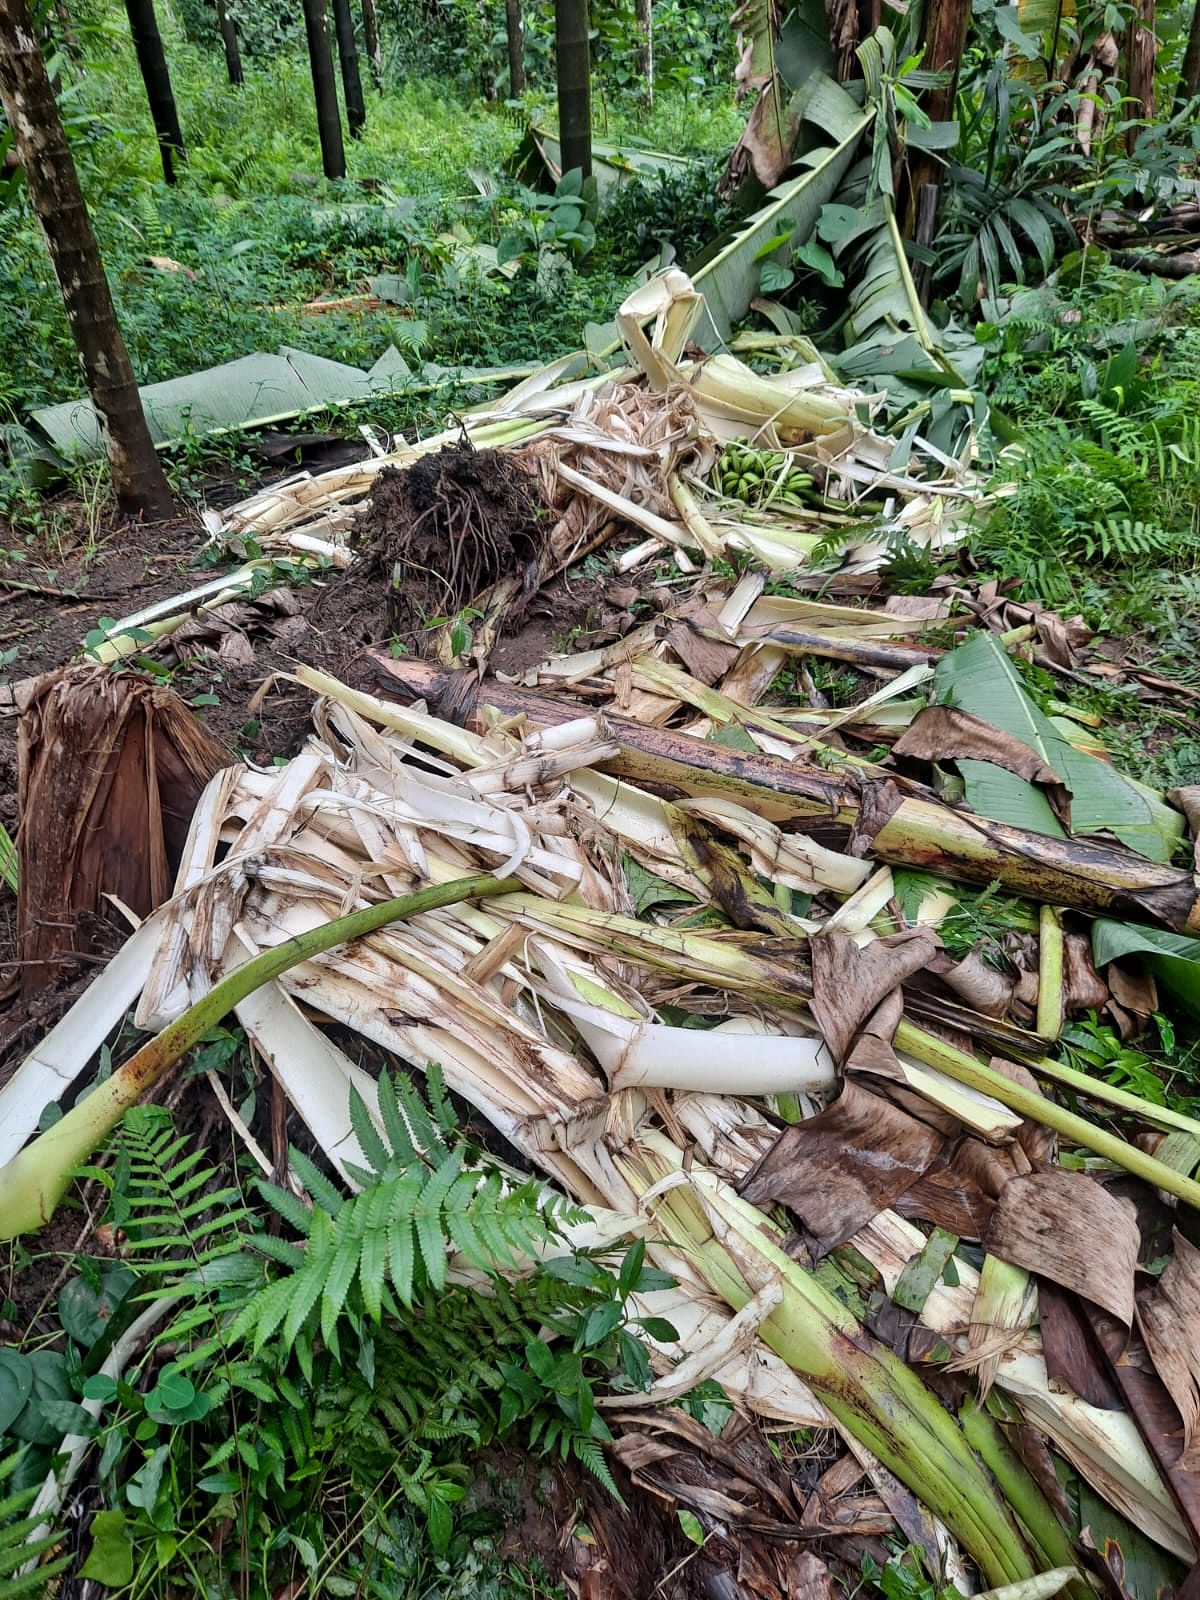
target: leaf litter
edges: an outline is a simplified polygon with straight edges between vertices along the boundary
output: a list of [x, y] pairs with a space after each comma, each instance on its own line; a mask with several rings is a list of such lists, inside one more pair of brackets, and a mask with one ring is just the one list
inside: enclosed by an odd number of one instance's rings
[[[440, 908], [299, 962], [238, 1003], [237, 1017], [332, 1171], [351, 1187], [363, 1157], [347, 1105], [373, 1083], [344, 1048], [346, 1029], [420, 1071], [430, 1060], [527, 1167], [598, 1216], [619, 1216], [678, 1281], [671, 1308], [679, 1338], [650, 1341], [660, 1406], [621, 1417], [616, 1450], [637, 1481], [739, 1546], [750, 1593], [828, 1583], [807, 1561], [839, 1538], [918, 1528], [949, 1577], [998, 1589], [1040, 1578], [1083, 1595], [1092, 1582], [1087, 1523], [1050, 1484], [1058, 1472], [1159, 1549], [1164, 1584], [1195, 1559], [1198, 1275], [1192, 1246], [1200, 1124], [1073, 1066], [1057, 1042], [1074, 1018], [1127, 1012], [1146, 965], [1188, 1005], [1200, 946], [1196, 880], [1174, 862], [1188, 815], [1115, 768], [1071, 720], [1041, 712], [1011, 662], [1014, 648], [1073, 663], [1086, 641], [1064, 620], [976, 592], [974, 629], [946, 604], [878, 609], [769, 593], [770, 574], [801, 572], [835, 531], [848, 584], [882, 563], [880, 528], [937, 551], [963, 538], [982, 493], [968, 461], [912, 445], [902, 467], [870, 424], [872, 397], [839, 390], [797, 345], [772, 377], [689, 345], [703, 303], [681, 274], [669, 273], [624, 312], [627, 367], [589, 377], [560, 362], [451, 434], [262, 493], [217, 521], [298, 562], [337, 561], [348, 583], [389, 585], [400, 642], [434, 659], [374, 651], [375, 695], [299, 664], [295, 684], [313, 697], [311, 737], [287, 766], [217, 771], [195, 804], [172, 892], [158, 884], [138, 933], [0, 1091], [0, 1158], [10, 1162], [34, 1134], [47, 1104], [71, 1097], [113, 1022], [132, 1006], [143, 1030], [166, 1027], [246, 959], [382, 899], [483, 872], [508, 880], [508, 892]], [[599, 548], [660, 603], [594, 648], [561, 651], [509, 675], [485, 675], [495, 641], [550, 578]], [[731, 504], [717, 464], [729, 437], [769, 449], [818, 487], [797, 506]], [[813, 1486], [762, 1455], [750, 1418], [830, 1431], [840, 1452]], [[672, 1371], [718, 1381], [744, 1432], [713, 1439], [673, 1407]], [[948, 957], [941, 936], [995, 885], [1021, 910], [1010, 926]], [[857, 675], [858, 695], [838, 708], [813, 691], [781, 707], [762, 703], [781, 670], [804, 680], [821, 661]], [[1137, 1196], [1176, 1219], [1167, 1266], [1146, 1257]], [[17, 836], [21, 884], [40, 867], [25, 826]], [[872, 529], [860, 538], [859, 501], [874, 496]]]

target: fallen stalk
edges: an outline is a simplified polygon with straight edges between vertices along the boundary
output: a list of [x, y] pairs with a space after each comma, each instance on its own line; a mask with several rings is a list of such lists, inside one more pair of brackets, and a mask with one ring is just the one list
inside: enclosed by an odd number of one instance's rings
[[[674, 731], [640, 724], [605, 713], [605, 728], [619, 744], [618, 753], [596, 769], [650, 788], [734, 799], [776, 822], [822, 821], [847, 827], [876, 861], [924, 868], [956, 879], [984, 883], [995, 881], [1022, 897], [1092, 913], [1105, 910], [1151, 919], [1180, 932], [1200, 931], [1200, 905], [1192, 873], [1155, 864], [1122, 849], [1082, 838], [1060, 839], [986, 819], [904, 790], [892, 780], [866, 780], [771, 756], [730, 749]], [[384, 692], [404, 700], [426, 699], [437, 714], [464, 726], [484, 726], [489, 712], [502, 719], [522, 717], [537, 730], [576, 718], [579, 706], [547, 695], [492, 682], [481, 690], [472, 674], [447, 672], [420, 660], [395, 660], [372, 650], [375, 671]]]
[[50, 1219], [68, 1187], [73, 1169], [89, 1157], [124, 1114], [242, 1000], [296, 965], [338, 945], [356, 940], [391, 923], [470, 899], [499, 894], [511, 888], [510, 882], [482, 873], [433, 886], [350, 913], [292, 937], [252, 958], [215, 985], [204, 997], [159, 1032], [52, 1127], [0, 1169], [0, 1241], [39, 1229]]
[[[776, 935], [773, 948], [765, 935], [756, 945], [724, 940], [685, 929], [659, 927], [624, 916], [520, 894], [507, 895], [501, 906], [532, 927], [552, 929], [596, 953], [614, 953], [718, 990], [726, 989], [773, 1006], [807, 1011], [812, 981]], [[988, 1096], [1022, 1116], [1050, 1128], [1200, 1210], [1200, 1184], [1142, 1150], [977, 1061], [940, 1038], [902, 1018], [895, 1032], [895, 1049], [963, 1085]]]
[[1036, 1555], [1027, 1545], [1010, 1508], [953, 1419], [918, 1377], [885, 1346], [871, 1338], [837, 1299], [784, 1252], [770, 1222], [711, 1173], [697, 1166], [684, 1173], [680, 1153], [666, 1138], [650, 1132], [641, 1143], [637, 1158], [618, 1156], [618, 1166], [635, 1191], [645, 1197], [671, 1245], [683, 1252], [716, 1293], [737, 1311], [768, 1283], [778, 1285], [783, 1297], [760, 1324], [762, 1339], [808, 1383], [848, 1433], [865, 1445], [948, 1525], [992, 1585], [1029, 1578], [1065, 1547], [1065, 1539], [1054, 1536], [1055, 1520], [1030, 1480], [1023, 1485], [1026, 1508], [1035, 1528]]

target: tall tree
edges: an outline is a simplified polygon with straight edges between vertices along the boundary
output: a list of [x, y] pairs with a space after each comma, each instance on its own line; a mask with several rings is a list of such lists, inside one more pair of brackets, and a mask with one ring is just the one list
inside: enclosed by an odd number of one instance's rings
[[1200, 92], [1200, 0], [1193, 7], [1187, 43], [1176, 96], [1176, 109], [1185, 105]]
[[346, 172], [345, 158], [332, 55], [329, 41], [325, 0], [303, 0], [304, 15], [324, 175], [331, 179], [344, 179]]
[[348, 128], [352, 138], [360, 138], [366, 118], [355, 36], [355, 26], [349, 0], [333, 0], [333, 11]]
[[[922, 95], [922, 105], [932, 122], [949, 121], [954, 117], [958, 80], [971, 14], [971, 0], [927, 0], [923, 31], [922, 69], [945, 74], [945, 82]], [[897, 212], [905, 238], [917, 236], [925, 243], [931, 243], [939, 199], [941, 165], [929, 150], [909, 151], [907, 166], [897, 194]]]
[[[1126, 114], [1145, 123], [1153, 122], [1155, 114], [1155, 93], [1154, 74], [1157, 52], [1157, 40], [1155, 34], [1155, 0], [1135, 0], [1127, 26], [1126, 47], [1127, 96], [1131, 103]], [[1132, 155], [1140, 129], [1131, 126], [1126, 135], [1127, 150]]]
[[174, 163], [185, 159], [185, 149], [179, 122], [168, 68], [154, 8], [154, 0], [126, 0], [126, 9], [136, 54], [157, 135], [164, 176], [168, 185], [175, 182]]
[[508, 60], [510, 77], [509, 92], [510, 98], [518, 98], [523, 94], [526, 84], [524, 53], [524, 27], [521, 0], [505, 0], [505, 12]]
[[231, 85], [238, 86], [243, 84], [244, 78], [237, 35], [236, 23], [230, 14], [226, 0], [215, 0], [219, 30], [222, 38], [229, 80]]
[[375, 0], [361, 0], [364, 43], [372, 79], [377, 89], [382, 86], [382, 57], [377, 13]]
[[130, 361], [121, 333], [83, 195], [26, 0], [0, 0], [0, 98], [26, 179], [31, 202], [44, 233], [89, 391], [105, 440], [117, 503], [122, 512], [157, 518], [170, 515], [174, 504], [151, 439]]
[[587, 0], [555, 0], [557, 97], [562, 167], [564, 172], [579, 169], [585, 178], [591, 175], [591, 135], [589, 25]]
[[638, 65], [642, 83], [641, 97], [647, 107], [652, 109], [654, 88], [653, 13], [653, 0], [635, 0], [635, 11], [638, 28]]

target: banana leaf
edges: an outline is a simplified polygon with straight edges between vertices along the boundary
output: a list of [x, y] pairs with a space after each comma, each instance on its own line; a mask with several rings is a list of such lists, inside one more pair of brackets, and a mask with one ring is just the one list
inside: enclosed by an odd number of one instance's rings
[[1159, 982], [1194, 1016], [1200, 1017], [1200, 940], [1151, 927], [1138, 926], [1102, 917], [1092, 925], [1093, 957], [1097, 966], [1129, 956], [1137, 956]]
[[[592, 166], [600, 198], [607, 199], [630, 180], [683, 171], [696, 164], [693, 158], [641, 148], [635, 145], [592, 140]], [[542, 186], [537, 180], [548, 181], [551, 190], [563, 176], [561, 146], [558, 136], [531, 125], [511, 164], [515, 175], [533, 186]]]
[[[284, 345], [276, 354], [260, 352], [205, 370], [142, 387], [140, 393], [152, 439], [158, 448], [174, 444], [187, 434], [208, 435], [267, 426], [322, 409], [402, 391], [422, 392], [448, 381], [466, 384], [492, 384], [527, 376], [537, 368], [526, 364], [474, 369], [443, 367], [428, 362], [416, 376], [395, 346], [390, 346], [368, 371]], [[75, 461], [99, 458], [105, 452], [98, 421], [90, 400], [81, 399], [33, 411], [31, 420], [52, 445], [60, 460]]]
[[694, 287], [704, 294], [711, 327], [719, 340], [726, 340], [759, 291], [762, 262], [785, 257], [812, 235], [823, 206], [830, 200], [847, 172], [862, 136], [874, 117], [874, 109], [861, 109], [849, 95], [826, 78], [819, 84], [806, 85], [806, 116], [822, 126], [837, 143], [809, 153], [803, 159], [807, 169], [772, 190], [766, 205], [752, 216], [722, 250], [693, 273]]
[[[1073, 747], [1026, 694], [1010, 658], [991, 633], [981, 632], [940, 660], [934, 680], [939, 703], [958, 707], [1017, 737], [1044, 760], [1071, 792], [1071, 832], [1078, 834], [1112, 833], [1131, 849], [1156, 862], [1168, 863], [1183, 827], [1183, 818], [1154, 794], [1129, 780], [1104, 760]], [[1063, 838], [1065, 834], [1046, 797], [1033, 784], [991, 763], [964, 758], [959, 764], [970, 808], [986, 817]]]

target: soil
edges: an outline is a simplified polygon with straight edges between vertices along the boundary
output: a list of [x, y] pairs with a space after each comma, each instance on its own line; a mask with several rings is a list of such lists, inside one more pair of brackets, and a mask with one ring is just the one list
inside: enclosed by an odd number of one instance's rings
[[[416, 647], [433, 617], [454, 617], [498, 580], [519, 574], [526, 597], [535, 587], [541, 540], [533, 478], [509, 456], [493, 450], [477, 450], [465, 442], [419, 458], [408, 470], [385, 469], [372, 492], [371, 504], [357, 522], [354, 534], [370, 573], [388, 584], [390, 633], [411, 649]], [[519, 605], [509, 608], [508, 625], [517, 620]]]

